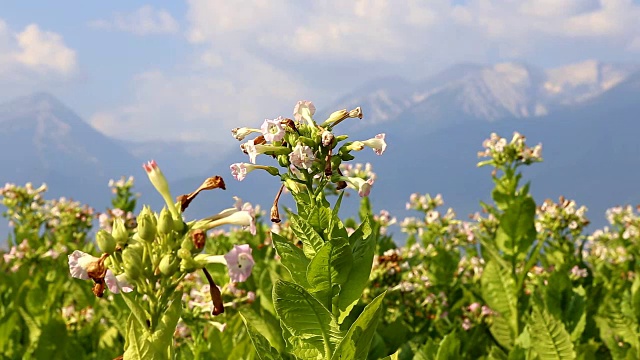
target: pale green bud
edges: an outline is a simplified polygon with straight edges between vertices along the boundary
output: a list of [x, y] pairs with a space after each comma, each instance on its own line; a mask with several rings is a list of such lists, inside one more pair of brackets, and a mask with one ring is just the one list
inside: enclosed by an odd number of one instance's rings
[[115, 240], [118, 244], [127, 244], [129, 240], [129, 234], [126, 228], [124, 221], [120, 218], [116, 218], [113, 223], [111, 235]]
[[157, 229], [160, 234], [164, 234], [165, 235], [170, 234], [173, 230], [173, 219], [171, 214], [166, 207], [164, 208], [163, 208], [159, 216]]
[[116, 241], [110, 233], [105, 230], [99, 230], [96, 235], [96, 242], [98, 246], [103, 253], [111, 254], [115, 251], [116, 247]]
[[143, 240], [150, 242], [154, 240], [156, 235], [156, 227], [152, 219], [156, 216], [146, 214], [142, 214], [139, 217], [138, 224], [137, 228], [139, 237]]
[[159, 265], [159, 269], [162, 274], [166, 276], [171, 276], [178, 270], [180, 263], [180, 259], [175, 256], [175, 255], [171, 253], [169, 254], [165, 254], [161, 260]]
[[182, 248], [177, 251], [177, 254], [180, 259], [192, 259], [192, 255], [190, 250], [183, 248]]

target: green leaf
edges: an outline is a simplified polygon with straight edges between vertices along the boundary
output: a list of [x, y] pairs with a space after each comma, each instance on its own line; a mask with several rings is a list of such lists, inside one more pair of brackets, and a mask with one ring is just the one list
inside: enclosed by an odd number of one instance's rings
[[267, 339], [259, 332], [256, 329], [245, 317], [241, 312], [240, 315], [244, 323], [253, 345], [256, 351], [257, 355], [260, 360], [271, 360], [282, 359], [278, 352], [272, 347]]
[[340, 292], [338, 305], [340, 312], [338, 322], [342, 323], [344, 319], [348, 316], [353, 307], [361, 297], [362, 293], [368, 282], [372, 267], [376, 244], [374, 237], [371, 236], [371, 229], [369, 225], [369, 220], [366, 218], [360, 226], [352, 236], [358, 233], [360, 234], [352, 243], [353, 265], [350, 273]]
[[303, 252], [308, 258], [312, 258], [321, 249], [324, 244], [322, 237], [314, 230], [312, 226], [299, 216], [289, 211], [288, 213], [291, 229], [296, 236], [303, 244]]
[[310, 286], [307, 280], [307, 270], [310, 260], [307, 258], [302, 250], [281, 236], [275, 233], [272, 233], [272, 238], [281, 262], [283, 266], [287, 269], [294, 281], [298, 284], [306, 288]]
[[493, 323], [490, 329], [497, 341], [504, 347], [508, 349], [512, 348], [518, 332], [517, 295], [517, 290], [515, 286], [515, 281], [508, 270], [499, 266], [494, 260], [489, 260], [486, 265], [481, 278], [482, 295], [484, 300], [491, 309], [499, 314], [493, 319]]
[[328, 309], [302, 287], [298, 285], [280, 280], [275, 283], [273, 294], [275, 311], [288, 331], [294, 336], [311, 345], [327, 358], [332, 354], [333, 350], [343, 336], [335, 319]]
[[131, 313], [138, 322], [141, 328], [149, 333], [147, 321], [150, 320], [146, 312], [138, 303], [134, 298], [136, 293], [130, 293], [121, 292], [121, 295], [125, 302], [127, 306], [131, 311]]
[[381, 304], [386, 292], [378, 296], [369, 304], [365, 308], [361, 314], [351, 326], [337, 348], [331, 359], [334, 360], [353, 360], [366, 359], [372, 339], [375, 333], [382, 309]]
[[528, 249], [532, 244], [536, 237], [536, 233], [534, 219], [535, 215], [536, 205], [532, 197], [519, 198], [519, 199], [511, 204], [509, 206], [501, 217], [495, 240], [498, 248], [508, 255], [514, 255], [518, 254], [520, 259], [525, 257]]
[[286, 345], [284, 340], [282, 337], [282, 330], [280, 326], [280, 322], [269, 312], [265, 311], [262, 313], [257, 312], [251, 308], [247, 308], [242, 311], [243, 319], [250, 323], [255, 329], [269, 341], [270, 345], [274, 347], [279, 352], [283, 352]]
[[460, 358], [460, 340], [457, 335], [455, 331], [447, 335], [446, 335], [440, 343], [436, 356], [435, 360], [442, 360], [455, 359]]
[[311, 261], [307, 269], [307, 279], [312, 289], [312, 293], [317, 294], [318, 298], [329, 308], [331, 308], [332, 292], [334, 286], [344, 284], [348, 277], [352, 267], [353, 259], [351, 248], [346, 240], [338, 238], [328, 241], [324, 245], [317, 253]]
[[158, 351], [164, 351], [171, 346], [174, 333], [182, 311], [181, 292], [175, 292], [172, 297], [169, 307], [161, 317], [157, 327], [151, 336], [150, 341]]
[[532, 348], [539, 356], [541, 360], [554, 359], [562, 360], [575, 359], [576, 355], [569, 334], [562, 323], [547, 312], [540, 303], [534, 303], [529, 323], [529, 332], [532, 340], [531, 343]]
[[310, 210], [309, 215], [307, 219], [308, 223], [318, 232], [322, 232], [330, 227], [330, 224], [332, 216], [332, 212], [329, 208], [321, 206], [316, 206]]
[[148, 333], [142, 326], [137, 319], [136, 320], [132, 314], [128, 319], [127, 334], [127, 345], [123, 356], [123, 360], [129, 360], [162, 359], [167, 357], [156, 357], [162, 354], [158, 354], [153, 349], [148, 339]]

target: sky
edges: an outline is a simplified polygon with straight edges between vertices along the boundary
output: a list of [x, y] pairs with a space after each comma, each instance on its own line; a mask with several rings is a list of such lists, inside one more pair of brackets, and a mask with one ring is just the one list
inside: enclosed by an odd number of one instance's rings
[[549, 68], [591, 59], [607, 62], [640, 62], [640, 0], [329, 0], [307, 1], [249, 0], [225, 1], [220, 0], [79, 2], [67, 0], [47, 1], [4, 1], [0, 10], [0, 102], [39, 91], [51, 92], [96, 128], [110, 136], [131, 140], [169, 140], [233, 142], [228, 129], [240, 126], [258, 127], [264, 118], [290, 115], [296, 100], [312, 99], [319, 109], [330, 105], [335, 99], [372, 79], [389, 76], [401, 76], [412, 81], [418, 81], [457, 63], [490, 64], [513, 61]]

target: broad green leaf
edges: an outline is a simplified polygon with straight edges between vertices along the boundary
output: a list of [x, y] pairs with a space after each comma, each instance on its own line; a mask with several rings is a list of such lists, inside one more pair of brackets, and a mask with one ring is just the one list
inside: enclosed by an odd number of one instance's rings
[[29, 344], [26, 353], [32, 353], [36, 348], [41, 335], [42, 335], [42, 328], [40, 324], [23, 308], [19, 306], [18, 310], [29, 331]]
[[365, 217], [360, 225], [349, 237], [349, 242], [353, 247], [355, 243], [362, 239], [368, 239], [372, 232], [372, 230], [369, 217]]
[[283, 352], [286, 346], [283, 338], [282, 337], [282, 330], [279, 322], [271, 313], [264, 311], [260, 314], [251, 308], [242, 310], [243, 319], [250, 323], [255, 329], [269, 341], [270, 345], [274, 347], [279, 352]]
[[444, 337], [442, 341], [440, 342], [437, 354], [435, 360], [444, 360], [455, 359], [460, 358], [460, 340], [457, 335], [456, 332], [452, 332]]
[[378, 296], [369, 304], [365, 308], [361, 314], [351, 326], [338, 346], [331, 359], [334, 360], [353, 360], [366, 359], [372, 339], [375, 333], [382, 309], [381, 304], [386, 292]]
[[312, 258], [320, 250], [324, 244], [322, 237], [315, 231], [311, 225], [307, 223], [304, 219], [297, 215], [289, 212], [289, 216], [291, 229], [296, 236], [303, 244], [303, 252], [308, 258]]
[[131, 313], [138, 322], [143, 329], [149, 333], [147, 321], [150, 320], [146, 312], [138, 303], [135, 299], [135, 292], [129, 293], [121, 292], [121, 295], [125, 302], [127, 306], [131, 311]]
[[332, 293], [334, 286], [344, 284], [348, 277], [352, 267], [353, 261], [353, 257], [351, 248], [345, 239], [333, 239], [325, 243], [322, 248], [318, 251], [309, 264], [307, 270], [307, 279], [313, 293], [329, 308], [331, 307]]
[[525, 197], [511, 203], [504, 213], [500, 218], [500, 222], [495, 239], [498, 248], [508, 255], [518, 255], [523, 258], [526, 256], [527, 251], [535, 239], [536, 233], [534, 220], [536, 205], [532, 197]]
[[321, 206], [316, 206], [310, 210], [307, 218], [307, 222], [319, 233], [329, 228], [332, 216], [332, 212], [330, 208], [325, 207]]
[[278, 352], [271, 346], [269, 342], [245, 317], [241, 312], [240, 314], [242, 319], [248, 332], [257, 355], [260, 360], [271, 360], [282, 359]]
[[328, 309], [302, 287], [293, 283], [280, 280], [274, 286], [273, 294], [275, 310], [277, 314], [288, 331], [293, 335], [308, 343], [328, 358], [332, 351], [343, 336], [335, 319]]
[[481, 280], [482, 294], [483, 298], [489, 307], [499, 315], [495, 317], [491, 327], [491, 331], [502, 346], [508, 349], [512, 348], [514, 342], [518, 332], [517, 295], [517, 290], [515, 287], [515, 281], [508, 270], [499, 266], [494, 260], [489, 260], [484, 269]]
[[306, 288], [310, 286], [307, 280], [307, 270], [310, 260], [307, 258], [302, 250], [281, 236], [275, 233], [272, 233], [273, 242], [279, 256], [280, 256], [282, 265], [286, 268], [295, 282], [300, 285]]
[[369, 219], [364, 221], [354, 234], [359, 233], [359, 237], [354, 239], [352, 245], [353, 263], [351, 271], [347, 280], [342, 287], [340, 292], [338, 305], [340, 312], [338, 322], [342, 323], [344, 319], [348, 316], [353, 307], [358, 301], [362, 295], [362, 293], [368, 282], [372, 267], [376, 244], [374, 239], [371, 235], [371, 230], [369, 224]]
[[127, 348], [126, 348], [123, 356], [123, 360], [133, 360], [156, 359], [163, 359], [162, 354], [156, 353], [148, 340], [148, 333], [142, 326], [137, 319], [136, 320], [132, 314], [128, 319], [127, 336]]
[[569, 335], [561, 321], [558, 320], [552, 316], [538, 303], [534, 303], [529, 323], [529, 329], [532, 349], [538, 354], [541, 360], [554, 359], [562, 360], [575, 359], [576, 355]]
[[181, 292], [176, 292], [172, 297], [172, 299], [168, 309], [161, 317], [158, 325], [150, 338], [151, 343], [159, 350], [162, 351], [172, 344], [172, 341], [175, 330], [182, 311]]

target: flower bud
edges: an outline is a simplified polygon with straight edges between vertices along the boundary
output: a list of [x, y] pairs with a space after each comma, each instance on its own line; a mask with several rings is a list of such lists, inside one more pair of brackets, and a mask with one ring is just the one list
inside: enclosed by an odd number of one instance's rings
[[150, 242], [154, 240], [156, 235], [156, 227], [152, 219], [153, 215], [146, 214], [142, 214], [139, 218], [138, 223], [138, 228], [137, 226], [139, 236], [142, 240]]
[[170, 213], [167, 209], [167, 207], [163, 208], [159, 216], [157, 229], [160, 234], [167, 235], [171, 233], [173, 229], [173, 219]]
[[120, 218], [116, 218], [114, 221], [111, 234], [112, 236], [118, 244], [127, 244], [129, 239], [129, 234], [125, 226], [124, 221]]
[[[182, 248], [177, 251], [177, 254], [179, 258], [184, 260], [187, 259], [192, 259], [192, 255], [190, 250], [183, 248]], [[185, 239], [185, 241], [187, 241], [191, 242], [191, 239]]]
[[140, 276], [142, 272], [142, 258], [140, 248], [129, 246], [123, 250], [122, 257], [123, 261], [123, 265], [127, 278], [131, 281], [136, 281]]
[[278, 155], [278, 157], [277, 157], [279, 165], [285, 168], [288, 168], [290, 163], [289, 160], [289, 156], [287, 155]]
[[194, 245], [193, 241], [190, 236], [185, 236], [182, 241], [180, 248], [186, 250], [190, 253], [194, 249]]
[[105, 230], [99, 230], [96, 235], [96, 242], [98, 246], [103, 253], [111, 254], [115, 251], [116, 247], [116, 241], [110, 233]]
[[333, 112], [329, 117], [322, 125], [323, 126], [327, 126], [333, 124], [333, 123], [341, 121], [349, 117], [349, 112], [345, 109], [344, 109]]
[[188, 258], [190, 259], [182, 259], [180, 262], [180, 271], [185, 273], [189, 273], [194, 271], [200, 268], [204, 267], [204, 265], [200, 265], [192, 258]]
[[180, 260], [174, 254], [170, 253], [164, 255], [161, 260], [159, 265], [159, 269], [162, 274], [166, 276], [172, 276], [178, 269], [180, 264]]

